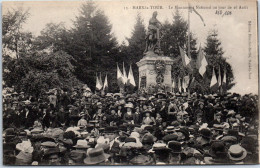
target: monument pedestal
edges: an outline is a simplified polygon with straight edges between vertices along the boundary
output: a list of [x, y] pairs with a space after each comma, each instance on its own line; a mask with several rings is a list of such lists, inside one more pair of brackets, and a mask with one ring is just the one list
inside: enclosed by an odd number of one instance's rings
[[159, 92], [158, 91], [158, 90], [162, 90], [166, 92], [170, 92], [172, 83], [171, 70], [173, 62], [173, 61], [170, 57], [164, 56], [160, 56], [151, 51], [148, 51], [144, 57], [138, 62], [136, 63], [138, 67], [139, 71], [139, 90], [143, 90], [144, 89], [149, 93]]

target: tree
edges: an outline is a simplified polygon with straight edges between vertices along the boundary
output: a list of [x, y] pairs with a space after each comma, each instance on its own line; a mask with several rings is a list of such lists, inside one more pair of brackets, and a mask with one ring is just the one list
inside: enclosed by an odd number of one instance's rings
[[[129, 44], [130, 45], [126, 46], [123, 43], [121, 46], [123, 53], [123, 60], [128, 60], [126, 61], [125, 62], [125, 66], [128, 68], [131, 64], [135, 80], [138, 80], [138, 68], [136, 64], [136, 62], [140, 61], [140, 60], [143, 56], [143, 51], [144, 53], [146, 43], [145, 40], [146, 32], [142, 17], [141, 16], [139, 12], [136, 17], [136, 22], [130, 38], [127, 38], [127, 40]], [[138, 83], [138, 81], [135, 82]]]
[[75, 73], [78, 79], [88, 84], [89, 87], [93, 89], [95, 88], [95, 76], [96, 72], [103, 72], [108, 71], [108, 78], [115, 76], [116, 68], [116, 60], [118, 49], [117, 43], [115, 38], [111, 32], [112, 27], [108, 19], [105, 15], [103, 11], [99, 10], [96, 6], [94, 2], [87, 2], [82, 5], [80, 9], [80, 14], [76, 18], [74, 22], [74, 26], [69, 32], [70, 39], [68, 47], [66, 47], [66, 51], [75, 58], [75, 67], [76, 65]]
[[127, 38], [128, 44], [129, 42], [128, 51], [128, 59], [130, 63], [131, 64], [135, 63], [141, 59], [142, 58], [145, 47], [145, 39], [146, 33], [145, 26], [143, 22], [143, 20], [139, 12], [136, 17], [136, 22], [130, 38]]
[[62, 22], [60, 23], [48, 23], [43, 30], [42, 30], [40, 35], [36, 38], [34, 42], [34, 46], [36, 50], [50, 50], [54, 52], [61, 51], [66, 51], [69, 43], [69, 38], [70, 38], [68, 30], [65, 27], [64, 23]]
[[37, 97], [52, 88], [71, 88], [81, 84], [75, 77], [73, 73], [75, 67], [71, 64], [71, 60], [73, 57], [69, 55], [62, 51], [57, 52], [53, 53], [40, 52], [36, 52], [31, 54], [28, 53], [27, 57], [22, 57], [19, 59], [12, 59], [6, 63], [6, 67], [7, 71], [3, 73], [3, 79], [8, 87], [14, 85], [17, 91], [23, 91], [29, 95], [33, 95]]
[[226, 89], [230, 89], [234, 86], [233, 79], [234, 81], [233, 71], [231, 65], [227, 62], [225, 58], [223, 57], [224, 53], [223, 49], [221, 45], [221, 41], [218, 38], [218, 34], [217, 30], [214, 29], [209, 32], [204, 50], [208, 64], [206, 73], [204, 78], [205, 80], [205, 86], [206, 84], [208, 88], [209, 87], [211, 78], [212, 78], [212, 72], [214, 67], [217, 76], [219, 75], [218, 72], [219, 66], [220, 68], [221, 76], [222, 80], [224, 75], [224, 70], [226, 70], [226, 75], [228, 83]]
[[[28, 47], [31, 45], [29, 45], [31, 41], [32, 36], [31, 33], [25, 32], [26, 33], [22, 32], [21, 31], [23, 25], [26, 21], [29, 16], [29, 10], [24, 10], [23, 8], [20, 8], [16, 9], [8, 10], [6, 14], [3, 15], [2, 28], [2, 34], [3, 52], [3, 56], [4, 56], [8, 55], [13, 57], [19, 58], [19, 51], [20, 47], [26, 49], [22, 46], [26, 46]], [[28, 42], [28, 44], [24, 45], [25, 42]]]

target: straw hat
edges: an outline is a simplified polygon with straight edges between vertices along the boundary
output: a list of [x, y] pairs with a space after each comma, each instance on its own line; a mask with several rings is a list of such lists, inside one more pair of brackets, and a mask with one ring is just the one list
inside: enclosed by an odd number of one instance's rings
[[72, 147], [75, 147], [73, 148], [86, 149], [91, 147], [89, 146], [87, 141], [85, 140], [78, 140], [76, 145]]
[[228, 155], [230, 160], [236, 161], [240, 161], [244, 159], [247, 155], [247, 151], [242, 147], [240, 145], [236, 144], [237, 145], [231, 145], [228, 151]]
[[47, 148], [53, 148], [57, 147], [57, 144], [53, 142], [49, 141], [45, 141], [47, 142], [43, 142], [42, 141], [41, 146], [49, 147]]
[[104, 152], [103, 148], [102, 148], [98, 147], [100, 148], [95, 148], [90, 150], [88, 153], [88, 157], [84, 159], [84, 163], [87, 164], [93, 165], [96, 164], [101, 163], [108, 159], [111, 156], [108, 154], [104, 153]]

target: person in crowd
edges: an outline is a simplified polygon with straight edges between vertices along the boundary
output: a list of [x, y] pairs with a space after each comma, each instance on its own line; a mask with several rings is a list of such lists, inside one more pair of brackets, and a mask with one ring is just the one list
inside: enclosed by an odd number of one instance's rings
[[152, 112], [153, 111], [148, 110], [144, 112], [145, 114], [143, 118], [142, 124], [147, 125], [156, 125], [156, 121], [155, 121], [154, 117], [151, 116]]
[[125, 105], [126, 110], [127, 110], [123, 117], [123, 120], [124, 124], [134, 124], [135, 116], [135, 115], [132, 111], [134, 107], [135, 106], [131, 103], [129, 103]]
[[188, 95], [184, 94], [167, 93], [159, 92], [155, 94], [137, 93], [132, 94], [126, 93], [93, 94], [87, 86], [80, 88], [62, 88], [52, 89], [38, 96], [23, 92], [10, 90], [3, 97], [3, 164], [8, 165], [137, 165], [200, 164], [250, 164], [258, 162], [258, 121], [257, 117], [258, 111], [258, 96], [250, 94], [242, 95], [229, 93], [219, 94], [205, 94], [192, 93]]
[[79, 127], [83, 126], [81, 127], [86, 127], [87, 125], [88, 124], [86, 119], [84, 118], [86, 118], [86, 114], [83, 112], [81, 112], [79, 116], [80, 117], [82, 118], [78, 121], [77, 126]]

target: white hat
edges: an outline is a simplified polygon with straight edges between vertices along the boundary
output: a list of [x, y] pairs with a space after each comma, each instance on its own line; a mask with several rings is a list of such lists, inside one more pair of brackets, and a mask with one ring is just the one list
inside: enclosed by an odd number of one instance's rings
[[133, 132], [129, 135], [131, 136], [129, 137], [140, 138], [140, 134], [137, 132]]
[[83, 148], [84, 149], [91, 147], [87, 144], [89, 143], [85, 140], [78, 140], [76, 145], [72, 147], [78, 148], [82, 148], [81, 149]]
[[31, 103], [31, 101], [29, 100], [24, 101], [22, 102], [27, 105]]
[[243, 160], [247, 155], [247, 151], [242, 147], [240, 145], [236, 144], [237, 145], [231, 145], [228, 151], [228, 155], [230, 160], [239, 161]]
[[18, 143], [16, 146], [16, 149], [20, 151], [22, 151], [28, 153], [32, 153], [33, 152], [33, 148], [30, 141], [22, 141], [22, 143]]
[[132, 103], [127, 103], [125, 106], [125, 108], [133, 108], [134, 107]]

